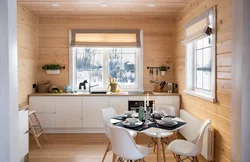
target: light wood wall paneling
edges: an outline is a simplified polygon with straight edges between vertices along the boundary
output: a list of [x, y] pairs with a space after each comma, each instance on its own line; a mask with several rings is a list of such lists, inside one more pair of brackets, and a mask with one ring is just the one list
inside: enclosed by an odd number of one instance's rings
[[[155, 66], [166, 65], [172, 67], [167, 73], [165, 77], [159, 76], [159, 80], [173, 81], [174, 70], [173, 65], [174, 57], [173, 59], [174, 21], [174, 17], [170, 17], [138, 16], [85, 16], [80, 18], [72, 17], [74, 18], [39, 18], [39, 80], [51, 80], [52, 83], [62, 88], [69, 83], [69, 73], [68, 69], [69, 61], [69, 35], [68, 33], [70, 29], [139, 29], [144, 30], [144, 90], [150, 91], [153, 90], [154, 85], [150, 81], [149, 71], [145, 68], [148, 66]], [[58, 63], [63, 66], [66, 66], [66, 70], [62, 70], [60, 75], [56, 76], [48, 75], [40, 68], [45, 64], [49, 63]]]
[[[208, 118], [212, 119], [212, 125], [215, 129], [215, 162], [230, 162], [231, 138], [230, 134], [231, 130], [231, 63], [232, 41], [232, 4], [231, 0], [192, 0], [182, 11], [178, 13], [175, 22], [175, 37], [174, 64], [174, 77], [175, 81], [179, 84], [179, 91], [182, 97], [181, 102], [181, 108], [186, 110], [198, 117], [204, 120]], [[184, 37], [184, 25], [196, 17], [209, 8], [217, 5], [217, 49], [216, 53], [217, 55], [217, 102], [216, 104], [200, 99], [196, 97], [184, 94], [183, 91], [185, 88], [185, 49], [181, 42]]]
[[28, 103], [28, 94], [32, 93], [35, 91], [32, 87], [33, 84], [37, 82], [38, 78], [38, 73], [37, 69], [38, 65], [38, 20], [35, 16], [22, 6], [18, 4], [17, 9], [17, 20], [18, 26], [17, 30], [18, 34], [18, 75], [19, 80], [18, 84], [19, 90], [19, 104], [22, 105], [26, 103]]

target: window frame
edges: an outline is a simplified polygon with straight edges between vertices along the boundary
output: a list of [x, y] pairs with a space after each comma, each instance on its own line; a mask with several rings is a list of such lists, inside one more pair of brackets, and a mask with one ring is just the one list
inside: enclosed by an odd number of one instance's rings
[[[136, 85], [135, 85], [132, 87], [125, 86], [119, 89], [122, 91], [144, 91], [143, 86], [143, 40], [143, 32], [144, 31], [140, 30], [140, 36], [141, 42], [140, 47], [132, 47], [133, 48], [137, 48], [136, 53], [136, 74], [135, 74], [137, 78], [136, 81]], [[69, 49], [69, 84], [72, 88], [74, 90], [78, 90], [78, 87], [75, 87], [74, 82], [75, 84], [76, 74], [76, 68], [74, 67], [76, 62], [76, 58], [74, 52], [74, 46], [70, 46]], [[108, 73], [106, 75], [105, 71], [108, 72], [108, 68], [107, 62], [103, 62], [103, 87], [93, 87], [92, 89], [93, 91], [98, 90], [103, 91], [107, 91], [108, 83]], [[104, 46], [100, 46], [97, 48], [126, 48], [126, 46], [122, 46], [118, 47], [114, 46], [115, 47], [108, 46], [110, 47]], [[70, 40], [69, 44], [71, 41], [71, 31], [69, 31]], [[84, 46], [80, 46], [78, 47], [82, 47]], [[132, 48], [131, 47], [127, 47], [130, 48]], [[106, 87], [104, 86], [107, 85]]]
[[[195, 48], [197, 40], [194, 41], [190, 43], [186, 44], [185, 55], [185, 63], [186, 77], [185, 75], [186, 80], [185, 82], [186, 86], [184, 92], [184, 93], [209, 101], [213, 103], [216, 103], [216, 41], [217, 43], [216, 36], [216, 17], [215, 8], [212, 9], [211, 14], [213, 17], [212, 25], [213, 27], [213, 34], [211, 35], [212, 41], [211, 46], [211, 55], [212, 59], [211, 66], [212, 70], [211, 71], [211, 92], [203, 90], [199, 90], [195, 88], [195, 80], [196, 82], [195, 75], [195, 54], [196, 50]], [[191, 59], [190, 57], [191, 55]]]

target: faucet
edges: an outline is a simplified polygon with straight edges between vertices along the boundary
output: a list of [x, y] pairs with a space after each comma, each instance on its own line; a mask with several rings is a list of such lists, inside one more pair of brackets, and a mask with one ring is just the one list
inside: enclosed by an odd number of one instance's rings
[[91, 87], [91, 71], [89, 71], [89, 93], [91, 93], [91, 88], [94, 87], [99, 86], [99, 84], [93, 85]]
[[89, 93], [91, 93], [91, 88], [94, 87], [99, 86], [99, 84], [93, 85], [91, 87], [91, 83], [89, 81]]

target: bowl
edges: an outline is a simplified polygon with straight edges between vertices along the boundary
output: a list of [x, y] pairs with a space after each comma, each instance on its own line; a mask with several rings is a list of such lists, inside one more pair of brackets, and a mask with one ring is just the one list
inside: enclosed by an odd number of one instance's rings
[[126, 122], [133, 125], [139, 121], [137, 118], [128, 118], [127, 117]]
[[166, 124], [173, 124], [173, 119], [168, 117], [164, 117], [166, 118], [162, 118], [163, 123]]
[[133, 112], [131, 111], [126, 111], [125, 110], [124, 115], [128, 117], [132, 117]]

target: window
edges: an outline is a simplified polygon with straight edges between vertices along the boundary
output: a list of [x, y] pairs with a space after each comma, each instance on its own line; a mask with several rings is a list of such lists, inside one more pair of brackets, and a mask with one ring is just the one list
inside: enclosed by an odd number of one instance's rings
[[216, 43], [215, 36], [215, 8], [212, 8], [191, 22], [186, 25], [186, 36], [183, 42], [186, 46], [186, 86], [185, 93], [213, 102], [215, 102], [216, 97], [215, 86], [215, 56], [216, 58], [215, 51], [215, 41]]
[[[74, 90], [79, 90], [79, 85], [85, 80], [93, 85], [99, 85], [92, 89], [107, 90], [109, 83], [109, 77], [114, 78], [118, 84], [121, 90], [128, 91], [143, 91], [143, 77], [142, 73], [143, 69], [143, 59], [142, 48], [137, 46], [138, 42], [134, 41], [130, 35], [125, 37], [122, 33], [120, 36], [124, 36], [125, 39], [121, 43], [120, 38], [113, 38], [118, 36], [117, 35], [107, 36], [100, 34], [93, 38], [89, 39], [81, 34], [81, 39], [76, 37], [78, 42], [71, 46], [71, 52], [70, 56], [71, 60], [70, 70], [71, 74], [70, 77], [71, 85]], [[128, 47], [128, 42], [134, 42], [134, 45], [130, 44]], [[112, 41], [110, 40], [119, 40], [119, 42]], [[89, 41], [86, 45], [84, 41]], [[80, 39], [83, 42], [79, 42]], [[119, 46], [115, 45], [119, 43]], [[104, 42], [106, 40], [109, 42]], [[125, 45], [122, 43], [125, 42]]]

